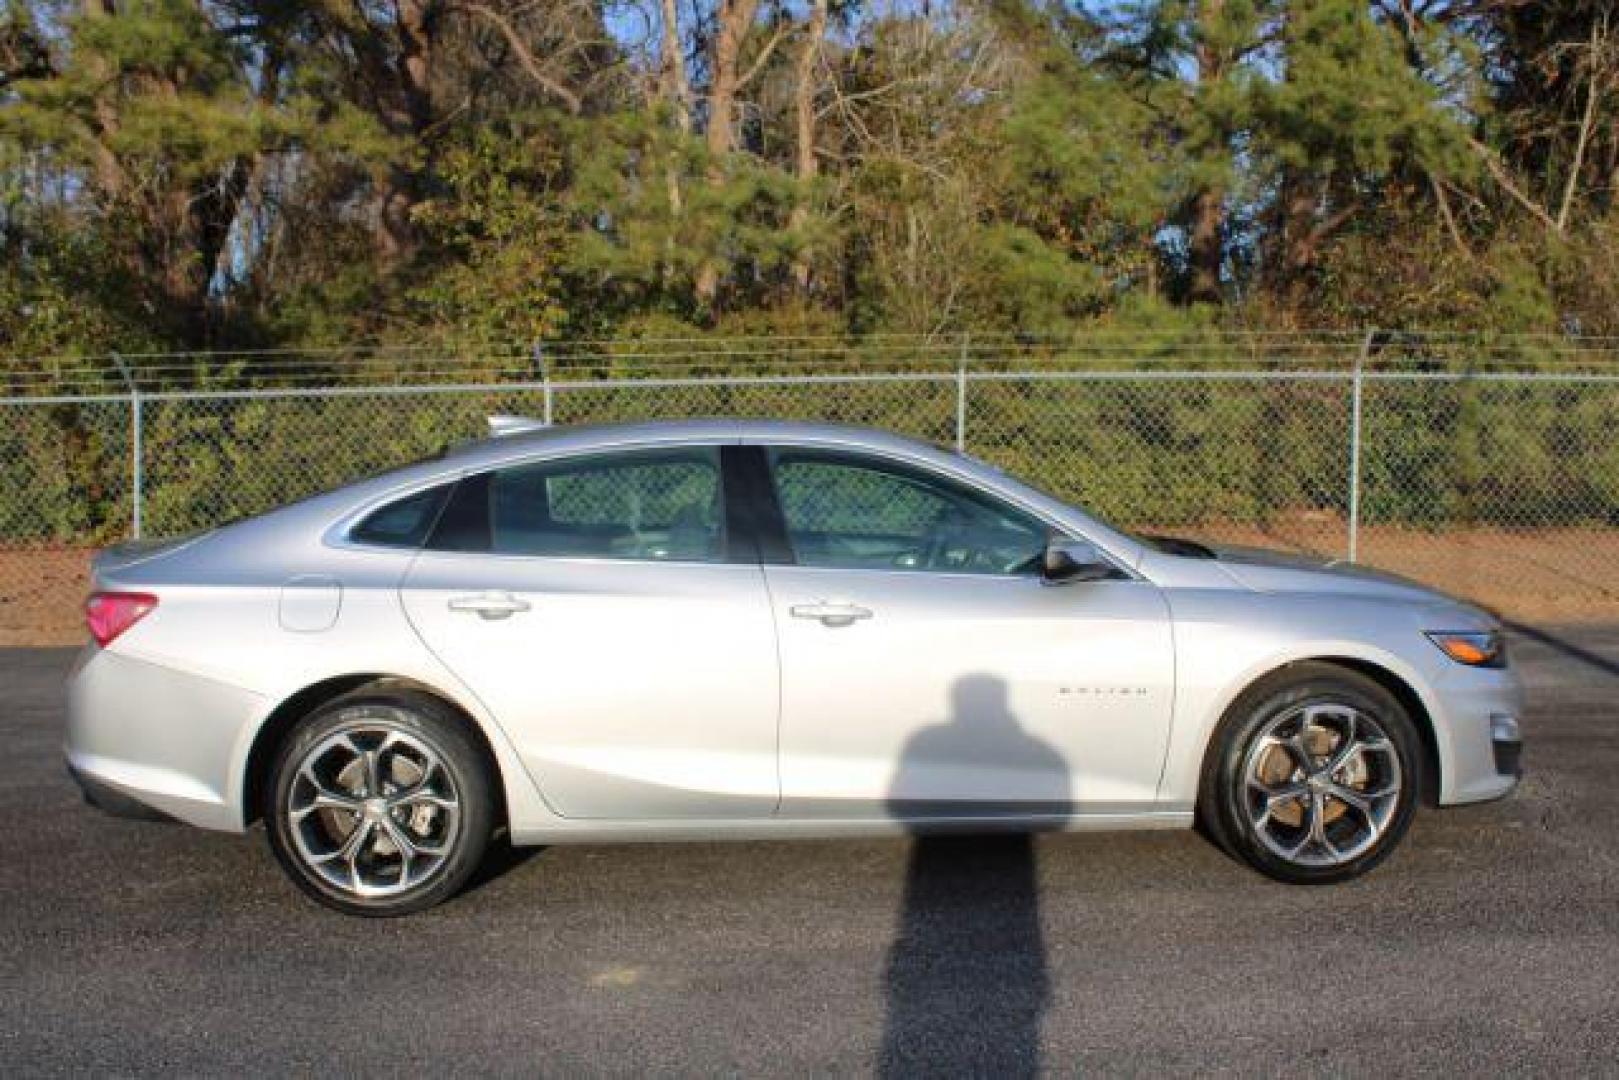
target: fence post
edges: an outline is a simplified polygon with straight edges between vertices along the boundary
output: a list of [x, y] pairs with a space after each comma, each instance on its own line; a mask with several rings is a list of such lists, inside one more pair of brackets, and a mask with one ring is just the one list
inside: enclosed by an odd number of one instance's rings
[[967, 375], [968, 352], [971, 335], [965, 332], [961, 336], [956, 385], [956, 412], [955, 435], [956, 451], [965, 454], [966, 436]]
[[535, 366], [542, 385], [542, 419], [545, 426], [553, 426], [553, 390], [550, 382], [542, 344], [536, 340], [531, 347], [531, 356]]
[[140, 390], [132, 372], [118, 352], [111, 352], [111, 358], [129, 392], [131, 408], [131, 463], [132, 503], [131, 534], [133, 539], [141, 539], [143, 531], [143, 488], [144, 484], [143, 421], [143, 410]]
[[1352, 378], [1351, 399], [1347, 558], [1350, 563], [1357, 562], [1358, 548], [1362, 428], [1363, 368], [1373, 346], [1377, 332], [1375, 328], [1367, 331], [1355, 358]]

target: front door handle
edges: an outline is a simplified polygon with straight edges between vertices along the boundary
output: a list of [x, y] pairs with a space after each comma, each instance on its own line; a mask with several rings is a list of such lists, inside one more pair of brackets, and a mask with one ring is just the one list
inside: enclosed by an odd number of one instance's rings
[[820, 601], [812, 604], [793, 605], [789, 610], [792, 617], [818, 620], [827, 626], [846, 626], [858, 620], [873, 618], [873, 612], [866, 608], [850, 603]]
[[476, 613], [485, 620], [504, 619], [515, 613], [530, 611], [532, 605], [527, 601], [503, 592], [488, 592], [480, 594], [450, 598], [447, 607], [454, 612], [467, 612]]

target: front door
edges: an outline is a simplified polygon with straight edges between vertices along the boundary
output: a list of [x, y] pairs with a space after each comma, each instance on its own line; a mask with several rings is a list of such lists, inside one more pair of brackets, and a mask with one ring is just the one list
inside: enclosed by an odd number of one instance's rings
[[778, 447], [767, 456], [793, 565], [766, 566], [782, 657], [781, 772], [784, 817], [992, 818], [1139, 811], [1152, 808], [1166, 748], [1172, 701], [1173, 658], [1167, 607], [1156, 586], [1131, 578], [1060, 585], [1045, 584], [1037, 569], [1051, 526], [973, 486], [913, 464], [844, 450]]
[[778, 802], [776, 728], [778, 697], [776, 642], [762, 574], [750, 546], [734, 544], [727, 534], [720, 446], [682, 446], [518, 464], [462, 480], [402, 587], [405, 609], [427, 645], [475, 692], [509, 735], [549, 805], [566, 817], [609, 819], [708, 819], [769, 817]]

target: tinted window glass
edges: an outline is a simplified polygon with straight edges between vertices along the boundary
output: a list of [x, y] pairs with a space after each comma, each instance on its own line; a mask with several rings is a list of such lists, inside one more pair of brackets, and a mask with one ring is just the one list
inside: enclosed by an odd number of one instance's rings
[[796, 563], [807, 566], [997, 574], [1022, 573], [1036, 569], [1050, 530], [1036, 519], [944, 477], [876, 459], [816, 451], [779, 450], [771, 454], [772, 472]]
[[489, 552], [489, 497], [490, 473], [468, 476], [458, 482], [433, 531], [428, 546], [440, 550], [475, 552]]
[[351, 529], [349, 538], [357, 542], [387, 546], [415, 548], [421, 546], [433, 525], [452, 485], [442, 485], [404, 498], [389, 504], [373, 512]]
[[492, 472], [487, 485], [489, 549], [500, 554], [704, 561], [719, 561], [723, 556], [724, 538], [719, 449], [701, 447], [635, 452], [518, 466]]

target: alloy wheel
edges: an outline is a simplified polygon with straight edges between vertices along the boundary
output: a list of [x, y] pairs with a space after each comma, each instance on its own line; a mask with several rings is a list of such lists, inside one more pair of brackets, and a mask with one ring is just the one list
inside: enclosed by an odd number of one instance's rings
[[1351, 862], [1375, 846], [1387, 830], [1399, 804], [1403, 780], [1398, 753], [1378, 719], [1348, 704], [1316, 702], [1294, 707], [1267, 723], [1251, 742], [1241, 769], [1239, 799], [1254, 835], [1272, 854], [1296, 866], [1319, 868], [1339, 866]]
[[461, 796], [442, 753], [421, 736], [405, 729], [389, 709], [369, 706], [318, 741], [303, 754], [286, 796], [285, 811], [294, 850], [306, 867], [332, 888], [359, 899], [385, 898], [416, 888], [439, 874], [454, 850], [462, 819]]

